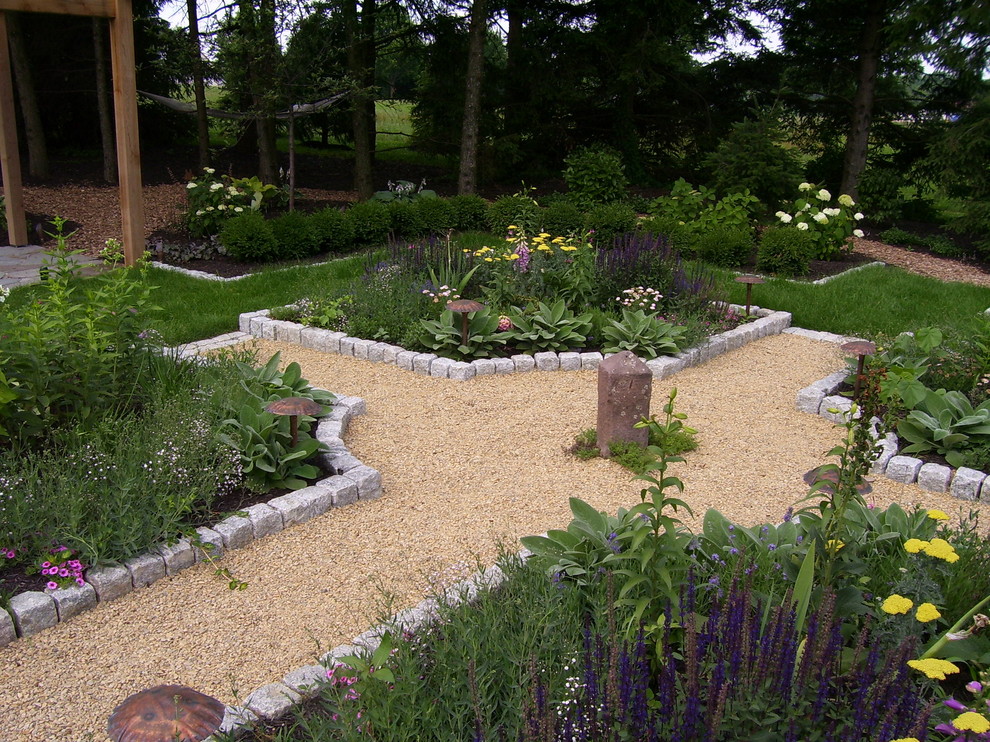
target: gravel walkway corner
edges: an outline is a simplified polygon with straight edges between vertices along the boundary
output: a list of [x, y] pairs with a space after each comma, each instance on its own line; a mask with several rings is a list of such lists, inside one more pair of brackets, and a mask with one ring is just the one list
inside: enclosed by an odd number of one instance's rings
[[[0, 650], [0, 739], [4, 742], [102, 740], [110, 711], [128, 694], [161, 683], [186, 684], [231, 703], [364, 631], [374, 620], [386, 593], [393, 598], [389, 612], [414, 604], [431, 584], [452, 582], [495, 558], [500, 539], [515, 550], [518, 537], [564, 526], [568, 520], [567, 497], [577, 496], [608, 512], [638, 502], [639, 487], [619, 465], [599, 460], [581, 463], [563, 452], [577, 432], [595, 424], [596, 377], [594, 372], [536, 373], [477, 378], [464, 384], [417, 375], [388, 366], [312, 352], [296, 346], [259, 341], [262, 357], [281, 349], [284, 361], [297, 360], [313, 384], [365, 398], [369, 413], [352, 421], [347, 443], [357, 457], [382, 472], [386, 491], [381, 499], [342, 508], [227, 555], [221, 563], [250, 585], [244, 592], [230, 592], [203, 564]], [[686, 482], [685, 497], [699, 518], [711, 506], [746, 524], [778, 519], [806, 491], [801, 479], [840, 438], [826, 420], [795, 411], [795, 391], [839, 368], [842, 362], [835, 346], [789, 334], [762, 339], [654, 386], [654, 407], [658, 412], [672, 383], [679, 388], [678, 407], [699, 431], [700, 447], [672, 471]], [[894, 501], [959, 511], [960, 501], [879, 479], [873, 496], [880, 507]]]

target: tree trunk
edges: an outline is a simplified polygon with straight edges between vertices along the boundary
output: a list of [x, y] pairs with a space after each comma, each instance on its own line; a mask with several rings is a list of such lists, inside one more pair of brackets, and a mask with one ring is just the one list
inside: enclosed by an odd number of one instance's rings
[[34, 178], [48, 178], [50, 171], [46, 141], [38, 107], [33, 78], [19, 21], [19, 13], [7, 12], [8, 39], [12, 65], [16, 81], [16, 89], [25, 127], [25, 135], [28, 152], [28, 167], [30, 176]]
[[511, 137], [518, 135], [523, 131], [525, 124], [523, 113], [527, 110], [527, 103], [529, 99], [529, 89], [525, 74], [523, 55], [525, 50], [522, 37], [524, 25], [522, 2], [515, 0], [506, 3], [507, 25], [506, 48], [506, 86], [504, 106], [505, 113], [503, 134]]
[[103, 159], [103, 178], [106, 183], [114, 184], [118, 182], [116, 147], [112, 95], [108, 82], [109, 76], [107, 61], [106, 35], [108, 28], [106, 19], [93, 17], [91, 21], [94, 48], [97, 101]]
[[476, 185], [481, 91], [484, 68], [484, 44], [487, 27], [486, 0], [474, 0], [471, 8], [463, 120], [462, 126], [458, 194], [474, 194]]
[[189, 22], [189, 40], [192, 65], [194, 97], [196, 106], [197, 120], [198, 162], [200, 170], [210, 165], [209, 141], [209, 124], [206, 107], [205, 86], [198, 23], [197, 0], [187, 0], [187, 10]]
[[348, 45], [347, 58], [349, 73], [359, 86], [353, 97], [352, 124], [355, 152], [354, 187], [360, 199], [370, 198], [374, 194], [373, 175], [374, 155], [376, 132], [374, 86], [375, 47], [374, 42], [375, 20], [375, 0], [365, 0], [359, 18], [356, 0], [348, 0], [342, 4], [342, 12], [347, 31]]
[[259, 178], [266, 183], [275, 183], [278, 179], [278, 156], [275, 137], [276, 129], [274, 116], [276, 60], [275, 9], [274, 0], [261, 0], [256, 11], [252, 0], [240, 0], [240, 12], [243, 17], [245, 38], [252, 40], [254, 56], [250, 63], [249, 78], [255, 121], [259, 162]]
[[867, 15], [860, 42], [858, 58], [857, 89], [854, 96], [850, 127], [845, 148], [842, 179], [840, 192], [851, 196], [854, 200], [858, 200], [858, 186], [860, 177], [866, 166], [869, 135], [871, 125], [880, 52], [880, 37], [885, 8], [884, 0], [873, 0], [869, 5]]

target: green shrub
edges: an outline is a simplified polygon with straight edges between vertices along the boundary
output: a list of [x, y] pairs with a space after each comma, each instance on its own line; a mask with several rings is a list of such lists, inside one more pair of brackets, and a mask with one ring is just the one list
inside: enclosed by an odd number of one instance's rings
[[451, 197], [447, 201], [453, 212], [453, 228], [458, 231], [468, 231], [483, 230], [488, 227], [487, 217], [488, 209], [488, 203], [482, 197], [472, 194], [464, 194]]
[[622, 320], [611, 320], [610, 325], [603, 329], [604, 340], [602, 351], [606, 353], [617, 353], [624, 350], [628, 350], [642, 357], [655, 358], [661, 355], [674, 355], [680, 350], [679, 345], [684, 335], [684, 328], [658, 320], [656, 316], [640, 310], [622, 309]]
[[802, 165], [795, 151], [784, 148], [774, 141], [774, 133], [766, 123], [758, 121], [746, 121], [733, 124], [731, 132], [704, 161], [712, 174], [712, 184], [719, 193], [728, 194], [747, 190], [770, 208], [775, 208], [790, 197], [802, 178]]
[[390, 216], [391, 232], [393, 239], [412, 239], [422, 236], [426, 231], [425, 224], [418, 207], [419, 201], [393, 200], [387, 204]]
[[888, 244], [911, 248], [923, 245], [923, 239], [919, 236], [902, 228], [892, 227], [881, 232], [879, 236], [881, 240]]
[[279, 259], [291, 259], [308, 257], [319, 253], [319, 242], [308, 216], [297, 211], [292, 211], [271, 219], [269, 223], [276, 242], [276, 254]]
[[808, 233], [796, 229], [774, 226], [766, 229], [761, 236], [757, 254], [757, 270], [782, 276], [795, 276], [804, 275], [808, 272], [814, 248], [814, 242]]
[[515, 306], [509, 316], [512, 326], [507, 332], [509, 342], [522, 352], [563, 351], [584, 347], [592, 328], [591, 315], [587, 313], [577, 316], [571, 310], [567, 309], [563, 300], [559, 300], [549, 306], [540, 301], [536, 308], [525, 312]]
[[667, 244], [685, 255], [694, 255], [694, 231], [683, 222], [671, 217], [655, 216], [639, 220], [635, 230], [640, 233], [654, 235], [661, 235], [667, 238]]
[[717, 266], [733, 268], [748, 264], [752, 256], [753, 246], [753, 240], [751, 231], [747, 229], [729, 228], [724, 227], [711, 230], [699, 236], [696, 242], [696, 255], [700, 259]]
[[455, 228], [455, 222], [456, 216], [453, 208], [447, 200], [438, 198], [432, 199], [421, 199], [413, 203], [423, 225], [425, 234], [442, 235]]
[[578, 232], [583, 228], [584, 216], [581, 210], [574, 203], [564, 200], [556, 200], [542, 210], [541, 221], [543, 231], [552, 235], [566, 235]]
[[514, 225], [527, 233], [535, 233], [539, 226], [540, 209], [536, 202], [528, 196], [517, 194], [517, 195], [499, 197], [488, 209], [487, 217], [489, 230], [497, 235], [505, 235], [510, 225]]
[[628, 181], [625, 175], [621, 157], [618, 152], [606, 147], [596, 146], [578, 148], [565, 159], [566, 168], [563, 175], [571, 196], [575, 203], [584, 208], [590, 208], [596, 204], [609, 203], [621, 200], [624, 196]]
[[353, 227], [356, 244], [379, 246], [385, 244], [388, 240], [391, 224], [391, 216], [389, 208], [386, 204], [379, 201], [365, 201], [353, 205], [347, 213]]
[[245, 212], [225, 222], [220, 232], [219, 240], [228, 255], [237, 260], [254, 261], [264, 261], [276, 259], [278, 247], [274, 233], [269, 223], [260, 212]]
[[596, 245], [611, 246], [617, 236], [633, 231], [637, 223], [637, 215], [631, 207], [624, 203], [599, 204], [590, 209], [585, 216], [585, 228], [593, 233], [592, 237]]
[[962, 248], [949, 238], [943, 235], [932, 235], [924, 239], [924, 246], [928, 248], [934, 255], [951, 258], [957, 258], [963, 256], [964, 252]]
[[329, 207], [315, 213], [310, 217], [311, 227], [318, 244], [318, 252], [343, 253], [352, 250], [354, 246], [354, 232], [352, 220], [347, 216], [345, 212], [337, 208]]
[[759, 207], [760, 201], [747, 190], [729, 194], [719, 199], [713, 189], [702, 186], [695, 190], [686, 180], [682, 178], [675, 182], [670, 195], [661, 197], [654, 201], [651, 210], [652, 216], [668, 220], [684, 227], [695, 239], [709, 230], [720, 227], [742, 229], [750, 229], [752, 221], [752, 213]]

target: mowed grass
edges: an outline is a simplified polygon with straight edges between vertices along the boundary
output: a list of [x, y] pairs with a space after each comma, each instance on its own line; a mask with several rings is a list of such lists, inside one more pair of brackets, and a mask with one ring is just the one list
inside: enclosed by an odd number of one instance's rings
[[[948, 283], [909, 273], [898, 268], [877, 266], [863, 269], [838, 277], [822, 286], [775, 279], [753, 287], [753, 303], [760, 306], [791, 312], [793, 326], [845, 335], [874, 336], [893, 335], [927, 326], [938, 326], [962, 332], [983, 312], [990, 307], [990, 289], [963, 283]], [[745, 286], [731, 282], [730, 300], [740, 304], [745, 302]]]

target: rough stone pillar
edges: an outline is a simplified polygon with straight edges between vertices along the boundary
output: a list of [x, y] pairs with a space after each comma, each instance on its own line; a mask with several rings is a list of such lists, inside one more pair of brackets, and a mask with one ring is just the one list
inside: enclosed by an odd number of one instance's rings
[[647, 428], [638, 429], [633, 426], [644, 417], [649, 416], [652, 387], [652, 373], [648, 366], [631, 351], [622, 351], [602, 361], [598, 369], [597, 443], [603, 457], [611, 456], [609, 445], [617, 440], [636, 442], [645, 446], [649, 440]]

